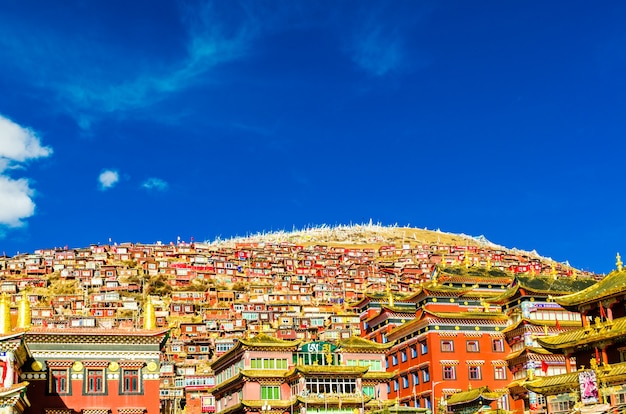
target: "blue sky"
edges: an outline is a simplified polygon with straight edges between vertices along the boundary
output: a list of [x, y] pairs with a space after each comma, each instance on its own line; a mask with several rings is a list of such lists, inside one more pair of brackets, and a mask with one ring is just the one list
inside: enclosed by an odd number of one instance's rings
[[204, 240], [312, 225], [378, 222], [484, 236], [497, 244], [531, 250], [582, 269], [601, 273], [613, 270], [617, 251], [626, 254], [622, 163], [626, 125], [626, 3], [617, 1], [475, 1], [65, 1], [61, 2], [8, 0], [0, 2], [0, 251], [9, 255], [56, 246], [84, 247], [92, 243]]

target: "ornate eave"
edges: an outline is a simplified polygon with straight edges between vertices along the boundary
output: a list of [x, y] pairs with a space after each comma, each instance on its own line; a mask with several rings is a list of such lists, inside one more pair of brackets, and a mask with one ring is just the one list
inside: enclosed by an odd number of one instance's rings
[[45, 343], [56, 344], [69, 343], [74, 344], [78, 343], [87, 344], [125, 344], [130, 343], [135, 344], [139, 343], [144, 344], [161, 344], [170, 329], [157, 329], [153, 330], [135, 329], [124, 330], [120, 329], [88, 328], [65, 328], [61, 330], [55, 330], [47, 328], [31, 328], [33, 329], [23, 332], [24, 338], [27, 343]]
[[607, 321], [595, 324], [590, 326], [568, 331], [554, 336], [548, 336], [537, 338], [537, 342], [545, 348], [551, 349], [584, 348], [585, 345], [591, 344], [599, 341], [623, 338], [625, 339], [626, 329], [626, 316], [612, 321]]
[[[538, 320], [527, 318], [521, 318], [514, 324], [510, 325], [501, 332], [508, 333], [522, 327], [522, 325], [529, 325], [537, 327], [557, 327], [557, 320]], [[569, 328], [576, 327], [580, 327], [580, 321], [558, 321], [560, 326]]]
[[502, 396], [501, 392], [491, 392], [487, 386], [460, 392], [451, 395], [445, 400], [448, 406], [458, 405], [471, 403], [476, 401], [482, 398], [483, 400], [488, 401], [492, 401], [496, 400]]
[[571, 392], [572, 389], [576, 389], [579, 385], [578, 378], [578, 372], [566, 373], [566, 374], [537, 377], [532, 380], [523, 382], [522, 385], [529, 390], [535, 392], [546, 395], [553, 395], [567, 392]]
[[261, 333], [249, 339], [239, 339], [239, 343], [246, 349], [269, 349], [267, 350], [280, 349], [284, 350], [287, 349], [296, 350], [302, 341], [298, 340], [283, 340], [276, 337], [268, 335], [264, 333]]
[[338, 344], [338, 348], [337, 352], [370, 352], [383, 353], [387, 350], [391, 348], [396, 342], [388, 342], [383, 344], [379, 343], [354, 335], [344, 340], [340, 340]]
[[[505, 357], [505, 360], [510, 361], [524, 354], [529, 355], [527, 356], [534, 355], [552, 355], [552, 353], [547, 350], [543, 348], [535, 347], [525, 347], [520, 350], [511, 353]], [[529, 358], [532, 359], [534, 358]]]
[[395, 373], [393, 372], [369, 371], [365, 373], [364, 373], [362, 377], [363, 380], [380, 380], [387, 381], [395, 377]]
[[4, 388], [0, 388], [0, 406], [5, 407], [12, 407], [15, 413], [24, 413], [30, 407], [30, 403], [27, 397], [27, 387], [30, 383], [25, 381]]
[[623, 294], [626, 290], [626, 270], [612, 271], [605, 277], [596, 283], [586, 288], [574, 293], [555, 298], [555, 301], [562, 306], [569, 309], [575, 309], [583, 305], [595, 302], [616, 295]]
[[[534, 380], [526, 381], [523, 385], [531, 391], [547, 395], [553, 395], [568, 392], [573, 388], [578, 388], [579, 384], [579, 373], [584, 370], [558, 375], [536, 377]], [[595, 370], [598, 382], [609, 385], [616, 384], [620, 384], [626, 381], [626, 362], [617, 364], [603, 365], [599, 366]]]
[[428, 310], [424, 312], [433, 316], [440, 319], [454, 319], [477, 320], [481, 320], [508, 321], [509, 317], [501, 312], [436, 312]]
[[365, 366], [347, 366], [325, 365], [297, 365], [294, 369], [299, 372], [305, 375], [309, 375], [313, 374], [318, 375], [339, 375], [356, 376], [360, 376], [369, 371], [369, 367]]

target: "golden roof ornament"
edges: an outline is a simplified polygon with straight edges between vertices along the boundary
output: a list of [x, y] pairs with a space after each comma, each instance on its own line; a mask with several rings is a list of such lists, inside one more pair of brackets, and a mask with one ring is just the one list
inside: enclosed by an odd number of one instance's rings
[[557, 274], [556, 267], [554, 262], [552, 262], [551, 265], [551, 269], [550, 273], [556, 280]]
[[10, 307], [8, 302], [8, 298], [6, 292], [3, 292], [0, 298], [0, 334], [6, 334], [10, 333], [12, 329], [11, 324]]
[[21, 329], [29, 329], [31, 326], [31, 313], [30, 302], [27, 295], [24, 290], [22, 296], [18, 303], [17, 327]]
[[466, 250], [465, 249], [463, 263], [466, 268], [469, 268], [471, 263], [470, 256], [469, 257], [469, 252]]
[[489, 271], [490, 270], [492, 266], [491, 257], [492, 256], [488, 256], [487, 258], [486, 267]]
[[621, 257], [619, 253], [619, 251], [616, 256], [616, 263], [617, 269], [618, 271], [622, 271], [623, 267], [623, 262], [621, 261]]
[[143, 328], [149, 330], [156, 328], [156, 318], [154, 306], [149, 295], [146, 300], [145, 307], [143, 322]]
[[387, 284], [386, 288], [388, 296], [388, 303], [389, 307], [393, 307], [394, 305], [394, 300], [389, 284], [387, 280]]

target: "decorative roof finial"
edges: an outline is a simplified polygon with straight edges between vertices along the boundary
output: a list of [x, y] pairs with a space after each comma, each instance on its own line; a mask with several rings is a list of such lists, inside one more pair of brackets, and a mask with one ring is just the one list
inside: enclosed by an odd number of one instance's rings
[[623, 267], [623, 261], [622, 263], [620, 255], [621, 254], [617, 253], [616, 258], [616, 263], [617, 269], [618, 271], [622, 271]]
[[394, 305], [394, 300], [393, 295], [390, 288], [389, 282], [387, 280], [386, 292], [387, 290], [388, 298], [388, 305], [391, 307], [395, 306]]
[[12, 329], [11, 325], [10, 308], [8, 301], [7, 293], [4, 291], [0, 297], [0, 334], [9, 334]]
[[31, 320], [32, 314], [31, 316], [30, 302], [26, 293], [26, 291], [23, 291], [21, 300], [19, 300], [18, 307], [17, 327], [21, 329], [29, 329], [31, 326]]
[[143, 328], [149, 330], [156, 328], [156, 318], [154, 306], [150, 296], [147, 296], [143, 318]]
[[471, 263], [470, 257], [469, 256], [469, 252], [466, 250], [465, 249], [463, 263], [466, 268], [469, 268]]

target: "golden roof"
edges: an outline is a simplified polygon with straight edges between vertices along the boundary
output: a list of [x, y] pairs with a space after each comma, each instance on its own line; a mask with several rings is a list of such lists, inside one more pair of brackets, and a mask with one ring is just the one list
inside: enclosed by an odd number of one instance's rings
[[615, 320], [598, 323], [594, 325], [564, 332], [557, 335], [551, 336], [537, 337], [538, 344], [549, 349], [562, 349], [578, 347], [596, 342], [600, 340], [605, 340], [619, 337], [623, 337], [626, 331], [626, 316]]
[[487, 386], [481, 387], [460, 392], [450, 395], [446, 400], [448, 406], [453, 405], [465, 404], [473, 402], [481, 398], [486, 401], [494, 401], [502, 396], [501, 392], [491, 392]]
[[379, 371], [369, 371], [365, 373], [364, 373], [362, 377], [363, 380], [369, 379], [370, 380], [388, 380], [392, 379], [395, 375], [395, 373], [393, 372]]
[[[579, 374], [582, 370], [574, 372], [558, 375], [537, 377], [533, 380], [522, 383], [528, 390], [546, 395], [552, 395], [564, 392], [570, 392], [572, 388], [577, 388], [579, 385]], [[615, 384], [623, 383], [626, 379], [626, 362], [617, 364], [605, 365], [600, 366], [596, 371], [598, 383]]]
[[394, 340], [383, 344], [372, 341], [352, 334], [349, 338], [339, 341], [338, 346], [341, 350], [352, 351], [374, 350], [378, 350], [383, 351], [389, 349], [395, 344]]
[[569, 392], [573, 388], [577, 388], [579, 384], [578, 381], [578, 372], [575, 372], [558, 375], [554, 375], [537, 377], [533, 380], [523, 382], [522, 385], [529, 390], [546, 395], [551, 395], [563, 392]]
[[238, 340], [242, 345], [250, 347], [255, 347], [288, 348], [295, 347], [299, 346], [301, 341], [287, 340], [283, 340], [265, 333], [260, 333], [255, 336], [251, 338], [247, 339], [242, 338]]
[[[522, 325], [522, 324], [526, 324], [536, 326], [548, 326], [550, 327], [558, 325], [556, 320], [538, 320], [527, 318], [520, 318], [517, 322], [509, 326], [502, 330], [503, 333], [510, 332], [516, 329]], [[580, 321], [559, 320], [559, 326], [576, 327], [580, 327]]]
[[549, 355], [553, 354], [551, 352], [543, 348], [539, 347], [525, 347], [521, 349], [512, 353], [511, 353], [504, 358], [509, 361], [514, 359], [519, 356], [525, 353], [530, 354], [534, 354]]
[[562, 306], [570, 309], [572, 308], [576, 308], [581, 305], [589, 303], [596, 302], [600, 300], [626, 291], [626, 270], [622, 270], [620, 271], [614, 271], [610, 273], [603, 279], [577, 292], [556, 298], [555, 301]]

